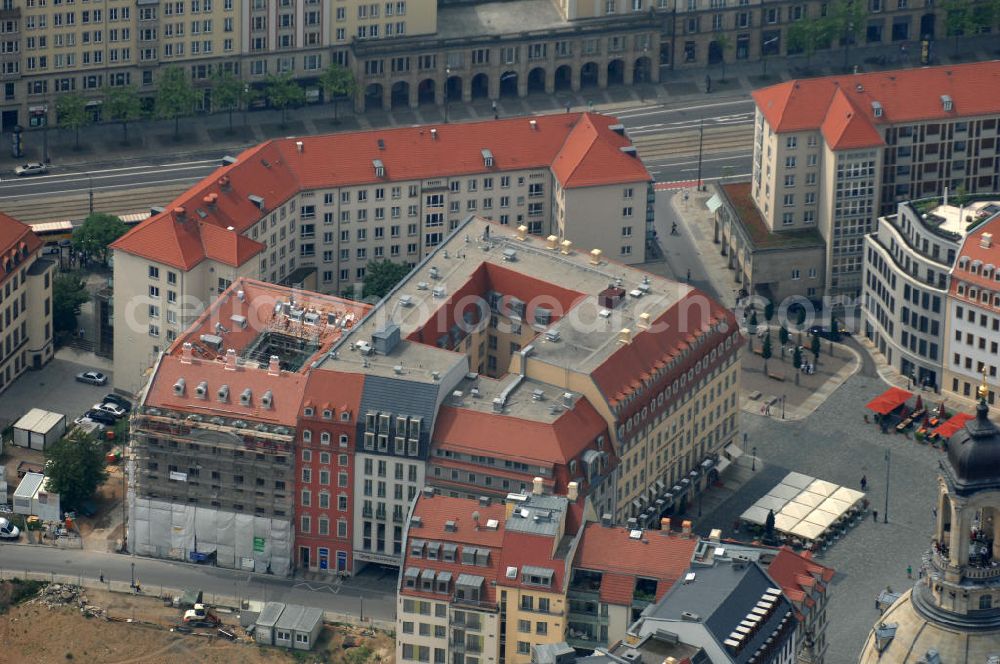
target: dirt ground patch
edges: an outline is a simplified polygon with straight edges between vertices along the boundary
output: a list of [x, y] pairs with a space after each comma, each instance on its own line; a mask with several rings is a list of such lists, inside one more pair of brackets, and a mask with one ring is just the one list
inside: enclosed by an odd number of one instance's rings
[[[381, 632], [372, 635], [358, 628], [342, 625], [326, 626], [315, 651], [293, 655], [281, 649], [256, 646], [239, 627], [237, 614], [218, 613], [229, 631], [239, 636], [235, 643], [215, 636], [201, 636], [172, 632], [169, 628], [177, 622], [181, 612], [155, 598], [129, 595], [98, 590], [86, 590], [87, 604], [102, 607], [108, 619], [84, 616], [76, 606], [58, 606], [50, 608], [40, 604], [24, 603], [14, 607], [0, 617], [0, 664], [90, 662], [106, 664], [231, 664], [282, 664], [288, 662], [328, 662], [332, 664], [390, 664], [394, 661], [394, 639]], [[0, 596], [12, 600], [9, 584], [0, 584]], [[345, 639], [351, 647], [344, 648]], [[208, 634], [212, 630], [197, 630]]]

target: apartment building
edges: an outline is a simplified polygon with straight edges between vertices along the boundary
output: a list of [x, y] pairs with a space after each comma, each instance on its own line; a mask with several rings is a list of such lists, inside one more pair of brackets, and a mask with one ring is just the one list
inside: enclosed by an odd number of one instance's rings
[[535, 479], [540, 477], [547, 493], [565, 495], [571, 482], [576, 482], [579, 492], [590, 499], [600, 513], [613, 510], [614, 489], [611, 477], [616, 464], [609, 440], [607, 424], [587, 400], [569, 397], [553, 392], [552, 387], [525, 380], [524, 393], [532, 395], [521, 416], [515, 417], [463, 408], [465, 400], [483, 400], [483, 390], [478, 387], [469, 388], [469, 394], [457, 389], [442, 405], [432, 438], [432, 455], [428, 464], [427, 482], [447, 495], [474, 498], [484, 495], [498, 501], [508, 494], [529, 491]]
[[917, 386], [938, 391], [942, 388], [942, 375], [946, 359], [947, 298], [949, 287], [949, 276], [969, 224], [966, 218], [977, 219], [990, 214], [990, 204], [981, 202], [963, 206], [939, 204], [937, 199], [899, 203], [896, 214], [879, 218], [875, 232], [865, 237], [865, 259], [862, 309], [864, 333], [887, 362]]
[[683, 577], [691, 562], [698, 540], [690, 536], [690, 522], [687, 535], [671, 530], [670, 519], [665, 519], [660, 530], [641, 532], [611, 525], [607, 522], [586, 524], [573, 563], [572, 575], [568, 590], [568, 626], [566, 642], [573, 647], [585, 650], [611, 646], [625, 638], [628, 629], [650, 605], [661, 599], [672, 586]]
[[359, 376], [344, 375], [316, 371], [309, 374], [305, 387], [299, 427], [300, 432], [296, 479], [296, 568], [305, 571], [347, 573], [353, 569], [353, 548], [354, 482], [357, 428], [363, 384]]
[[471, 664], [482, 661], [529, 663], [533, 646], [562, 642], [566, 628], [566, 585], [570, 559], [579, 541], [579, 529], [585, 510], [581, 500], [543, 494], [540, 482], [528, 493], [511, 493], [499, 504], [486, 497], [477, 500], [440, 496], [429, 486], [416, 499], [407, 525], [406, 554], [397, 595], [397, 660], [402, 661]]
[[[366, 305], [311, 293], [307, 294], [243, 278], [230, 286], [160, 358], [132, 414], [130, 450], [134, 466], [129, 479], [128, 550], [139, 555], [197, 561], [210, 560], [222, 567], [287, 575], [295, 564], [296, 509], [312, 519], [312, 513], [297, 495], [314, 485], [295, 476], [303, 469], [315, 469], [321, 479], [326, 465], [296, 459], [310, 451], [312, 438], [313, 424], [305, 422], [299, 435], [300, 411], [304, 422], [312, 413], [302, 410], [309, 366], [348, 327], [368, 310]], [[307, 568], [314, 562], [299, 551], [298, 563]], [[307, 547], [314, 531], [303, 532], [301, 526]], [[316, 487], [317, 501], [325, 486]]]
[[642, 262], [652, 229], [652, 180], [615, 117], [575, 113], [431, 127], [413, 127], [269, 141], [245, 151], [115, 242], [115, 355], [117, 387], [133, 393], [156, 357], [231, 282], [243, 276], [284, 283], [299, 281], [303, 270], [315, 274], [318, 291], [348, 294], [363, 281], [369, 260], [387, 259], [412, 265], [426, 257], [469, 214], [479, 214], [511, 227], [524, 226], [530, 234], [557, 237], [628, 263]]
[[817, 228], [826, 245], [824, 277], [827, 294], [857, 295], [861, 293], [865, 235], [873, 231], [877, 215], [891, 213], [899, 202], [962, 189], [968, 193], [996, 191], [1000, 186], [1000, 166], [997, 162], [997, 139], [1000, 99], [984, 90], [993, 90], [1000, 77], [1000, 61], [787, 81], [752, 93], [757, 106], [751, 196], [769, 231]]
[[52, 282], [55, 272], [55, 263], [41, 257], [42, 243], [28, 226], [0, 212], [0, 336], [0, 394], [28, 369], [39, 369], [51, 359], [54, 353], [52, 322]]
[[1000, 264], [1000, 252], [995, 239], [1000, 231], [1000, 211], [994, 205], [989, 216], [969, 230], [962, 243], [950, 274], [946, 306], [944, 363], [942, 387], [946, 394], [970, 400], [977, 400], [977, 386], [986, 386], [986, 397], [989, 404], [995, 404], [1000, 384], [997, 373], [1000, 324], [1000, 277], [996, 267]]
[[[592, 454], [577, 455], [575, 482], [586, 487], [587, 458], [597, 461], [606, 451], [615, 494], [604, 501], [613, 520], [656, 523], [665, 510], [681, 511], [717, 473], [718, 453], [736, 437], [736, 378], [740, 340], [732, 314], [696, 290], [604, 259], [600, 252], [580, 251], [553, 238], [547, 240], [479, 218], [468, 218], [360, 323], [348, 331], [322, 362], [322, 369], [366, 375], [362, 411], [369, 417], [365, 402], [373, 377], [385, 382], [385, 390], [402, 389], [377, 408], [392, 413], [406, 406], [406, 415], [421, 415], [427, 432], [435, 430], [431, 414], [446, 420], [444, 404], [475, 420], [483, 413], [559, 424], [556, 413], [575, 410], [575, 404], [584, 398], [606, 423], [608, 437], [605, 441], [597, 428], [579, 430], [593, 437]], [[462, 460], [479, 467], [483, 475], [497, 475], [495, 456], [479, 453]], [[504, 325], [496, 312], [515, 313], [522, 328]], [[386, 449], [395, 448], [389, 431], [371, 431]], [[453, 428], [463, 436], [447, 440], [447, 445], [463, 444], [471, 427]], [[540, 402], [549, 408], [539, 417]], [[418, 411], [415, 401], [428, 404]]]

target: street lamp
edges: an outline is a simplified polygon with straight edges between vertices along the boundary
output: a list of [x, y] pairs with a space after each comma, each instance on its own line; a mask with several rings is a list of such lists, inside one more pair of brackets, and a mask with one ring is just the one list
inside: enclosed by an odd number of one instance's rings
[[444, 86], [444, 122], [447, 123], [449, 122], [449, 83], [451, 72], [450, 67], [446, 67], [446, 78]]
[[755, 471], [756, 467], [756, 449], [755, 445], [752, 449], [752, 471]]
[[697, 180], [697, 190], [702, 191], [702, 172], [703, 150], [703, 133], [704, 119], [701, 119], [699, 123], [699, 138], [698, 157]]
[[131, 564], [131, 583], [130, 588], [134, 589], [136, 585], [135, 582], [135, 564], [133, 561]]
[[763, 42], [762, 47], [762, 78], [766, 78], [767, 74], [766, 72], [767, 56], [767, 47], [772, 44], [777, 42], [780, 37], [776, 36], [770, 39]]
[[886, 478], [885, 501], [883, 515], [883, 523], [888, 523], [889, 488], [890, 474], [890, 463], [891, 457], [889, 448], [885, 450], [886, 471]]
[[783, 394], [781, 398], [781, 417], [783, 421], [785, 418], [785, 405], [786, 395]]

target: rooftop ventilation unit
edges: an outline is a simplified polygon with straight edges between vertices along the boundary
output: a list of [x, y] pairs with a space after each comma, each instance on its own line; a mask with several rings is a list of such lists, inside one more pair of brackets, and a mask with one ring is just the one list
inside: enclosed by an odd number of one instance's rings
[[264, 198], [260, 196], [253, 194], [248, 195], [248, 200], [254, 204], [259, 210], [264, 210]]
[[440, 272], [436, 266], [431, 266], [429, 269], [429, 274], [430, 278], [436, 280], [440, 278]]
[[504, 400], [498, 397], [497, 397], [492, 400], [492, 408], [494, 412], [498, 413], [502, 413], [504, 409]]
[[543, 390], [539, 389], [533, 389], [531, 397], [533, 401], [543, 401], [545, 398], [545, 394]]
[[560, 334], [559, 330], [554, 329], [550, 329], [545, 332], [545, 337], [547, 341], [553, 342], [557, 342], [560, 338]]
[[361, 340], [355, 343], [355, 348], [361, 355], [366, 356], [370, 355], [372, 353], [373, 349], [372, 345], [368, 342], [363, 340]]
[[437, 130], [436, 128], [432, 128], [433, 129], [430, 129], [431, 138], [434, 140], [438, 139], [437, 138]]
[[399, 301], [400, 306], [405, 307], [409, 307], [413, 306], [413, 300], [411, 295], [405, 294], [400, 296]]
[[401, 365], [394, 365], [393, 369], [395, 374], [398, 375], [402, 375], [403, 373], [403, 366]]
[[471, 388], [470, 391], [470, 396], [474, 398], [478, 398], [482, 395], [481, 394], [478, 388]]
[[517, 250], [509, 248], [503, 250], [503, 260], [509, 262], [515, 262], [517, 259]]
[[[687, 611], [682, 611], [681, 616], [682, 620], [692, 622], [699, 622], [701, 618], [699, 614], [693, 612]], [[693, 576], [693, 574], [690, 575]]]
[[241, 405], [246, 406], [250, 406], [252, 401], [252, 392], [251, 388], [245, 388], [242, 392], [240, 396], [240, 401]]
[[532, 130], [537, 130], [537, 121], [533, 119], [529, 120], [529, 125]]
[[568, 407], [572, 407], [574, 398], [574, 394], [571, 392], [563, 392], [562, 397], [563, 403]]
[[438, 286], [433, 289], [432, 292], [433, 297], [437, 298], [441, 298], [445, 297], [446, 293], [446, 288], [442, 286]]
[[271, 390], [266, 390], [261, 398], [261, 406], [266, 409], [271, 409], [273, 402], [273, 394]]
[[464, 392], [460, 390], [456, 390], [452, 392], [452, 397], [457, 400], [461, 400], [464, 396]]
[[208, 386], [206, 381], [202, 381], [195, 387], [195, 395], [197, 398], [204, 399], [206, 398]]
[[381, 355], [389, 355], [398, 345], [400, 341], [400, 327], [394, 323], [388, 323], [383, 327], [375, 331], [372, 335], [372, 341], [375, 352]]
[[182, 377], [177, 379], [173, 386], [173, 391], [175, 395], [179, 396], [183, 396], [185, 392], [185, 387], [186, 383], [184, 378]]
[[417, 290], [428, 290], [430, 285], [426, 282], [422, 281], [418, 282], [416, 286]]
[[992, 233], [985, 232], [981, 235], [979, 247], [984, 248], [990, 248], [992, 245]]
[[689, 583], [694, 581], [696, 577], [696, 575], [694, 572], [690, 572], [685, 575], [684, 580], [685, 583]]

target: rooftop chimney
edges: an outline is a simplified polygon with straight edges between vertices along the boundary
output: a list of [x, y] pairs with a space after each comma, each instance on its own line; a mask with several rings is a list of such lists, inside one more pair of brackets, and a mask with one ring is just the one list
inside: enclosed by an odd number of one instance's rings
[[304, 145], [303, 141], [299, 140], [301, 141], [296, 141], [296, 146], [297, 152], [302, 153], [304, 152]]
[[533, 130], [537, 130], [537, 121], [533, 119], [532, 118], [529, 122], [530, 128]]
[[684, 520], [682, 523], [682, 534], [685, 536], [690, 537], [692, 532], [692, 522], [689, 520]]
[[709, 541], [717, 544], [721, 542], [721, 533], [722, 535], [721, 529], [711, 529], [709, 536]]
[[225, 369], [231, 371], [235, 371], [237, 368], [237, 354], [235, 350], [230, 348], [231, 349], [227, 349], [225, 359]]
[[189, 342], [184, 342], [182, 346], [182, 350], [181, 361], [182, 364], [191, 364], [192, 360], [193, 352], [193, 345]]
[[555, 235], [550, 235], [546, 238], [547, 244], [547, 249], [554, 250], [558, 248], [558, 237]]
[[268, 374], [272, 376], [277, 376], [281, 374], [280, 365], [280, 361], [278, 355], [271, 355], [269, 359]]
[[671, 519], [668, 517], [664, 517], [660, 519], [660, 527], [661, 531], [665, 534], [669, 534], [671, 529]]
[[526, 240], [528, 229], [526, 225], [522, 224], [517, 227], [517, 234], [516, 236], [518, 240], [522, 241]]
[[430, 129], [431, 138], [436, 140], [437, 136], [437, 129], [435, 128], [431, 128], [433, 129]]
[[533, 486], [532, 493], [535, 495], [542, 495], [544, 488], [543, 482], [543, 478], [539, 477], [535, 477], [533, 480]]
[[619, 331], [618, 338], [618, 342], [622, 344], [629, 344], [631, 340], [631, 330], [628, 328], [623, 328]]
[[571, 253], [572, 241], [567, 239], [565, 239], [560, 243], [561, 247], [561, 253], [565, 255], [569, 255]]
[[576, 502], [579, 496], [578, 490], [580, 485], [575, 481], [570, 481], [567, 486], [567, 497], [570, 502]]

